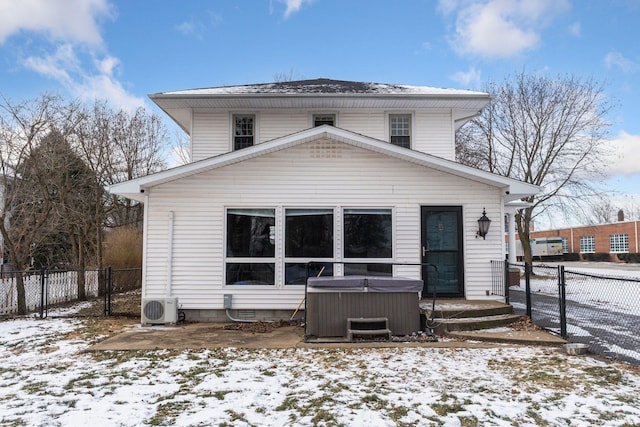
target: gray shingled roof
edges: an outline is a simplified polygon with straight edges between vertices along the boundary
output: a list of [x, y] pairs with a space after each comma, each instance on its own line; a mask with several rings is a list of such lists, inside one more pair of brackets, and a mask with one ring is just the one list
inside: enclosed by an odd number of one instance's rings
[[486, 93], [455, 89], [447, 89], [422, 86], [416, 86], [347, 81], [318, 78], [320, 79], [292, 81], [236, 86], [226, 86], [166, 92], [157, 95], [215, 95], [268, 94], [343, 94], [347, 95], [354, 94], [425, 95], [486, 95]]

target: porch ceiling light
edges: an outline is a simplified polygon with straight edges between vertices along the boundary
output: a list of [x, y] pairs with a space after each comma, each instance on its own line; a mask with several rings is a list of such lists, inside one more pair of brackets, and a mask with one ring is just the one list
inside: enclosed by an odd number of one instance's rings
[[478, 220], [478, 230], [476, 235], [476, 239], [479, 236], [483, 238], [484, 239], [488, 232], [491, 222], [491, 220], [486, 216], [486, 212], [485, 208], [483, 208], [483, 212], [481, 217]]

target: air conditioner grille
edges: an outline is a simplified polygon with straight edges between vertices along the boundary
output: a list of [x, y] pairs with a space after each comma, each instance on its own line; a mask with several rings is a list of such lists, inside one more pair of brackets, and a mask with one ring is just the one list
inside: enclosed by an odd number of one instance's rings
[[156, 320], [160, 320], [164, 318], [165, 309], [164, 304], [160, 301], [156, 300], [152, 300], [147, 302], [144, 306], [144, 316], [148, 319], [153, 321]]

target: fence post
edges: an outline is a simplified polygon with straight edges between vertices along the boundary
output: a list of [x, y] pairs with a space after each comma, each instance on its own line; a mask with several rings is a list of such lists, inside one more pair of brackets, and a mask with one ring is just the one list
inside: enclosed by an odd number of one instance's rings
[[504, 282], [504, 286], [503, 288], [505, 296], [505, 303], [508, 304], [510, 303], [509, 298], [509, 261], [505, 259], [504, 264], [504, 273], [503, 278]]
[[112, 277], [112, 267], [110, 266], [108, 267], [107, 268], [107, 300], [108, 302], [107, 307], [107, 311], [106, 315], [111, 317], [112, 311], [112, 306], [111, 308], [112, 298], [112, 292], [113, 288]]
[[45, 296], [45, 289], [46, 285], [45, 280], [45, 268], [41, 266], [40, 273], [41, 297], [40, 300], [40, 318], [43, 319], [44, 317], [44, 308], [46, 299]]
[[559, 282], [559, 289], [560, 329], [560, 333], [563, 338], [566, 338], [567, 334], [566, 313], [566, 291], [565, 274], [564, 265], [558, 266]]
[[526, 314], [531, 320], [532, 316], [532, 310], [531, 289], [531, 285], [530, 278], [531, 280], [532, 265], [525, 261], [525, 286], [526, 308]]

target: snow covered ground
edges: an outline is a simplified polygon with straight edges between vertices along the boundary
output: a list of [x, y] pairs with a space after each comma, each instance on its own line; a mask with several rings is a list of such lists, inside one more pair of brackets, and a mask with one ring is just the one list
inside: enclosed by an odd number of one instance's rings
[[[534, 274], [531, 279], [531, 286], [533, 306], [532, 319], [538, 324], [559, 332], [558, 281], [557, 264], [565, 265], [566, 276], [567, 320], [567, 332], [571, 341], [589, 343], [591, 350], [613, 357], [622, 357], [640, 364], [640, 274], [640, 266], [632, 264], [574, 262], [576, 263], [554, 263], [541, 267], [534, 263]], [[510, 302], [518, 312], [523, 313], [525, 309], [524, 300], [525, 280], [521, 279], [520, 286], [511, 289]]]
[[175, 351], [82, 352], [96, 339], [88, 331], [87, 320], [58, 318], [45, 320], [21, 319], [0, 322], [0, 425], [57, 426], [221, 425], [228, 426], [344, 425], [349, 426], [439, 425], [450, 426], [605, 426], [640, 425], [640, 372], [624, 365], [612, 364], [584, 356], [568, 356], [557, 349], [503, 346], [491, 349], [410, 348], [367, 349], [355, 347], [345, 349], [321, 349], [252, 350], [234, 349]]

